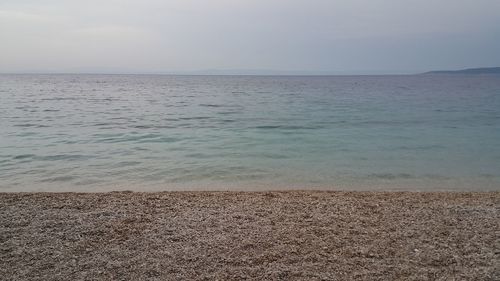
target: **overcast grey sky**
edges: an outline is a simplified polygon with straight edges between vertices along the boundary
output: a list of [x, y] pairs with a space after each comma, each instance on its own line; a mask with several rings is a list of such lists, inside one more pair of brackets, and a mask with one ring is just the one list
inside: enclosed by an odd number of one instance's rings
[[155, 72], [162, 73], [214, 69], [258, 69], [337, 73], [408, 73], [439, 69], [453, 69], [500, 65], [500, 0], [191, 0], [89, 0], [83, 1], [61, 0], [0, 0], [0, 72], [129, 72], [134, 73]]

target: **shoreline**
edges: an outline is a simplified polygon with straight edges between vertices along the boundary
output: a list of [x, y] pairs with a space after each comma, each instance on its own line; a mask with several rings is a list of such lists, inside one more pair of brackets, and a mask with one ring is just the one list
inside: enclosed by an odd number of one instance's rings
[[158, 191], [156, 190], [132, 190], [126, 189], [122, 190], [82, 191], [83, 190], [74, 191], [0, 191], [0, 197], [3, 195], [35, 195], [39, 194], [52, 195], [86, 195], [127, 194], [133, 195], [150, 194], [164, 194], [162, 195], [187, 193], [200, 194], [205, 193], [209, 194], [213, 193], [244, 194], [286, 193], [344, 193], [348, 194], [352, 193], [367, 194], [382, 194], [386, 193], [391, 194], [406, 194], [410, 193], [421, 194], [435, 194], [435, 195], [448, 193], [453, 194], [475, 194], [500, 193], [500, 190], [492, 190], [488, 189], [480, 190], [442, 189], [435, 190], [417, 189], [419, 190], [409, 189], [383, 189], [367, 190], [363, 189], [359, 190], [355, 189], [284, 189], [207, 189], [167, 190]]
[[23, 185], [19, 186], [0, 186], [0, 193], [98, 193], [121, 192], [153, 193], [172, 192], [289, 192], [356, 192], [500, 192], [500, 185], [495, 182], [471, 181], [458, 185], [454, 183], [442, 184], [421, 183], [416, 184], [385, 182], [373, 182], [362, 184], [321, 184], [311, 185], [299, 183], [289, 183], [283, 184], [263, 183], [259, 184], [241, 183], [220, 184], [215, 183], [201, 184], [155, 184], [151, 185], [147, 184], [118, 184], [91, 186], [84, 186], [45, 184], [33, 184], [32, 187]]
[[93, 279], [106, 280], [125, 279], [129, 280], [214, 279], [253, 279], [320, 280], [324, 279], [405, 280], [440, 279], [494, 280], [499, 274], [496, 263], [500, 258], [498, 243], [500, 211], [500, 191], [436, 191], [359, 191], [293, 190], [289, 191], [191, 191], [145, 192], [120, 191], [99, 193], [5, 192], [0, 194], [0, 275], [9, 280], [82, 280]]

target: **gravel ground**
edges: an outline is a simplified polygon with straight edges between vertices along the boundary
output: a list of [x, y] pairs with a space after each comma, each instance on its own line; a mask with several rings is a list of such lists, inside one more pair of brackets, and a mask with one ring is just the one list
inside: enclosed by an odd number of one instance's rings
[[500, 280], [500, 192], [469, 193], [385, 192], [343, 192], [290, 191], [286, 192], [180, 192], [145, 193], [119, 192], [101, 193], [0, 193], [0, 280], [7, 280], [318, 280]]

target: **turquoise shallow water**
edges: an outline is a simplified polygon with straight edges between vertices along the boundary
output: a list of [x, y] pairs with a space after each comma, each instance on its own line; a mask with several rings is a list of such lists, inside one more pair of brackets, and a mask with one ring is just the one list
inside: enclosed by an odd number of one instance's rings
[[345, 189], [462, 190], [500, 190], [500, 76], [478, 75], [356, 76], [318, 77], [197, 76], [124, 75], [0, 75], [0, 191], [71, 191], [221, 189], [251, 190], [285, 188]]

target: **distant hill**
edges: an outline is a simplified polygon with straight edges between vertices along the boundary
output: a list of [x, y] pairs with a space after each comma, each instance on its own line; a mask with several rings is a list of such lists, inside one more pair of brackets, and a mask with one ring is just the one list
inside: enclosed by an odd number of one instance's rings
[[433, 71], [422, 73], [425, 74], [500, 74], [500, 67], [489, 67], [487, 68], [474, 68], [459, 70], [449, 70]]

